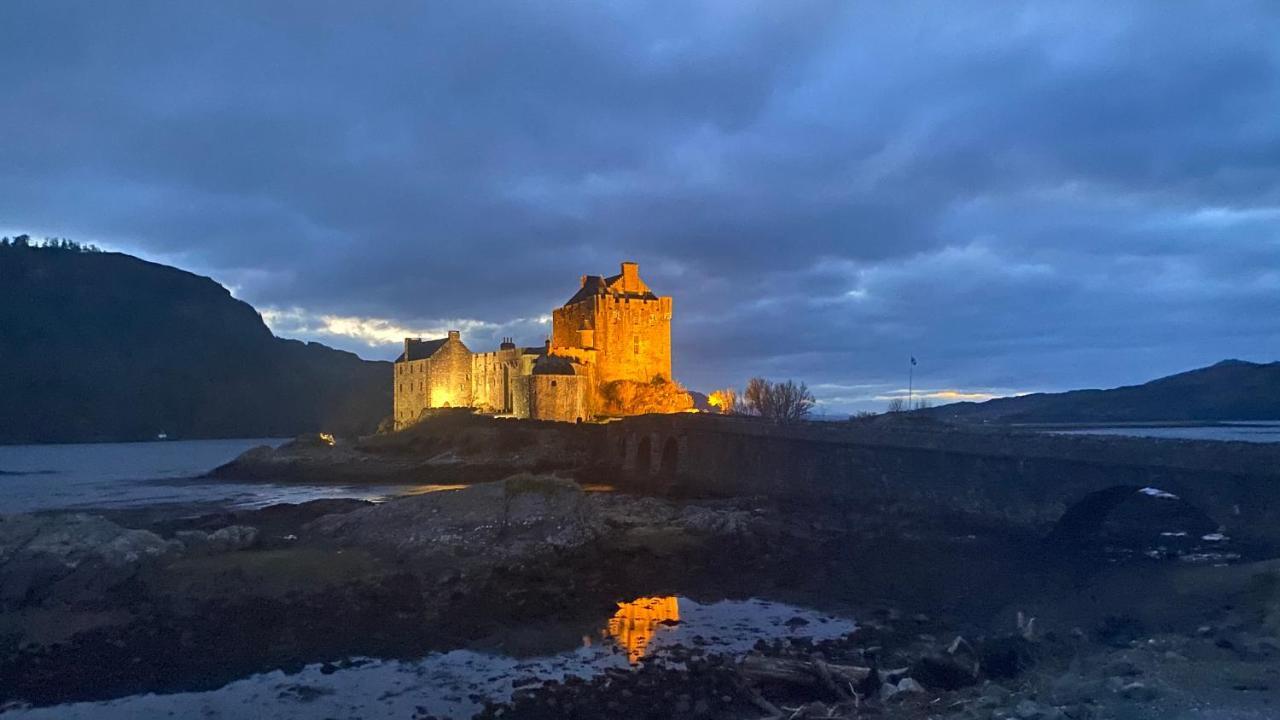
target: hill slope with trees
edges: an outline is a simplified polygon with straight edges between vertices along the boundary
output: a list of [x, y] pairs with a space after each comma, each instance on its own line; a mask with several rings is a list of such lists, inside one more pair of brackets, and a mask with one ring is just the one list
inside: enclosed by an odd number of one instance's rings
[[1235, 360], [1225, 360], [1214, 365], [1158, 379], [1139, 385], [1103, 390], [1082, 390], [1050, 394], [1041, 393], [1009, 398], [1001, 398], [979, 403], [968, 402], [951, 404], [921, 411], [943, 419], [984, 422], [1021, 423], [1094, 423], [1239, 421], [1280, 420], [1280, 361], [1262, 364]]
[[0, 246], [0, 443], [67, 442], [149, 439], [162, 433], [181, 438], [285, 436], [314, 431], [348, 433], [371, 432], [391, 408], [391, 363], [364, 361], [352, 353], [273, 336], [257, 312], [211, 279], [123, 254], [100, 252], [60, 240], [35, 248], [24, 238]]

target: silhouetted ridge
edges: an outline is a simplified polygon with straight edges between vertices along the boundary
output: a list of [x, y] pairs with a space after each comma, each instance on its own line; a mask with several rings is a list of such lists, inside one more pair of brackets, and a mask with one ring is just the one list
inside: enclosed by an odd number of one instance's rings
[[0, 336], [0, 442], [92, 441], [153, 438], [162, 431], [174, 437], [281, 436], [310, 431], [366, 432], [390, 412], [389, 363], [370, 362], [323, 345], [275, 338], [255, 310], [211, 279], [118, 253], [7, 246], [0, 248]]
[[1144, 384], [1104, 390], [1082, 390], [1052, 394], [1041, 393], [1012, 398], [1002, 398], [979, 403], [966, 402], [942, 406], [925, 411], [938, 417], [982, 422], [1041, 423], [1178, 422], [1240, 420], [1280, 420], [1280, 361], [1262, 364], [1230, 359], [1206, 367], [1153, 380]]

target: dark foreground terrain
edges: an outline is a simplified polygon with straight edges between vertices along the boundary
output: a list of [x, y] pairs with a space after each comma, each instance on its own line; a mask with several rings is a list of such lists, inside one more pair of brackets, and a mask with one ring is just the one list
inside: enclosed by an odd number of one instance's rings
[[[483, 718], [808, 718], [827, 717], [1082, 718], [1275, 717], [1280, 688], [1280, 563], [1222, 547], [1212, 554], [1177, 533], [1207, 533], [1200, 517], [1145, 494], [1118, 508], [1097, 537], [1081, 538], [982, 524], [962, 516], [844, 503], [789, 503], [761, 498], [667, 499], [588, 491], [574, 479], [515, 467], [506, 479], [376, 504], [330, 500], [183, 519], [152, 513], [0, 515], [0, 702], [14, 709], [145, 693], [213, 689], [249, 674], [322, 662], [341, 668], [352, 657], [412, 658], [461, 647], [516, 653], [523, 630], [539, 623], [593, 621], [636, 597], [678, 595], [701, 600], [759, 597], [857, 619], [857, 631], [835, 640], [763, 642], [751, 653], [716, 654], [694, 644], [591, 678], [522, 686], [508, 703], [480, 707]], [[548, 459], [511, 450], [530, 464]], [[450, 451], [427, 443], [430, 458]]]

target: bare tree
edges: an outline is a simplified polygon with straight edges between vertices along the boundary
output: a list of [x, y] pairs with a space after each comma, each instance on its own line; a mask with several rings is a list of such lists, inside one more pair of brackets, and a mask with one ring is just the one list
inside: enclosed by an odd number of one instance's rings
[[916, 402], [914, 410], [921, 410], [928, 409], [932, 407], [932, 402], [928, 399], [921, 399]]
[[816, 401], [804, 382], [798, 383], [790, 380], [778, 383], [774, 383], [761, 378], [751, 378], [744, 392], [744, 405], [749, 412], [778, 423], [788, 423], [802, 420], [809, 415]]
[[902, 413], [906, 408], [906, 402], [900, 397], [890, 398], [886, 412], [891, 413]]
[[743, 393], [743, 404], [748, 413], [768, 417], [770, 400], [769, 393], [769, 382], [763, 378], [753, 377], [748, 382]]
[[798, 383], [788, 380], [781, 383], [773, 384], [770, 393], [773, 397], [771, 404], [772, 415], [768, 417], [779, 423], [789, 423], [806, 419], [817, 401], [803, 382]]

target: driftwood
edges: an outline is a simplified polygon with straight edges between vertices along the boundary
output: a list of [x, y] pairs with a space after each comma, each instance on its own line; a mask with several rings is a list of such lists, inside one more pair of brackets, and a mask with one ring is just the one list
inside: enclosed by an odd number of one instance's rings
[[752, 686], [750, 682], [740, 671], [737, 676], [736, 683], [737, 687], [748, 699], [760, 709], [768, 714], [766, 720], [770, 720], [783, 717], [783, 713], [778, 707], [767, 700]]
[[754, 682], [767, 682], [828, 688], [844, 699], [851, 696], [852, 688], [866, 679], [872, 672], [870, 668], [849, 665], [831, 664], [818, 660], [810, 661], [749, 655], [743, 659], [739, 668], [743, 676]]

